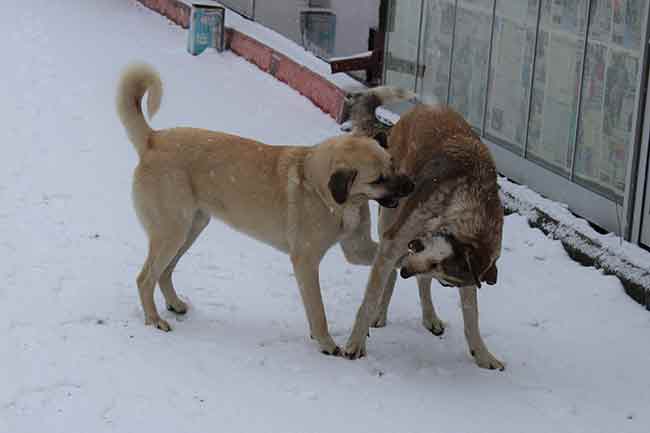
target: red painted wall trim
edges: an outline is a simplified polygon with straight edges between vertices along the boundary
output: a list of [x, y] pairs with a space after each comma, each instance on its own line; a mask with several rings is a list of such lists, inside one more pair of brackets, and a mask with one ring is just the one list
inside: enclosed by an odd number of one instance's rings
[[[228, 44], [232, 52], [244, 58], [291, 87], [313, 102], [318, 107], [337, 121], [341, 121], [344, 102], [345, 92], [325, 78], [253, 38], [234, 29], [228, 28], [227, 33]], [[184, 28], [188, 28], [191, 9], [187, 4], [177, 0], [136, 0], [147, 7], [159, 13]]]

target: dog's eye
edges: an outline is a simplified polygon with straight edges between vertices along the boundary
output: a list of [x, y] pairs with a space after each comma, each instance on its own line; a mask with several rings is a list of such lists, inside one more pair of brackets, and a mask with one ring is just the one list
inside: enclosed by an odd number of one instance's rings
[[371, 184], [380, 184], [385, 182], [386, 180], [382, 173], [376, 180], [371, 182]]

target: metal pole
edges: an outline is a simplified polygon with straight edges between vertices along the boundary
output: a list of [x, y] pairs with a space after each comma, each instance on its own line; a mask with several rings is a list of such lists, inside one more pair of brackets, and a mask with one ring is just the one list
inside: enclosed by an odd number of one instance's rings
[[425, 0], [421, 0], [419, 21], [418, 30], [417, 45], [415, 65], [415, 78], [413, 91], [417, 94], [417, 90], [419, 78], [420, 56], [420, 51], [422, 43], [422, 30], [424, 11], [424, 6]]
[[542, 0], [538, 0], [538, 6], [536, 27], [533, 51], [532, 55], [533, 59], [531, 68], [530, 87], [528, 101], [528, 109], [522, 153], [522, 157], [526, 159], [529, 139], [529, 132], [532, 107], [532, 101], [535, 81], [535, 77], [537, 56], [537, 51], [539, 36], [541, 29]]
[[493, 0], [491, 31], [490, 35], [488, 56], [487, 69], [486, 85], [484, 103], [483, 112], [483, 116], [481, 128], [481, 136], [485, 136], [488, 105], [490, 83], [491, 73], [490, 75], [494, 36], [494, 30], [496, 18], [496, 4], [498, 0]]
[[576, 115], [575, 132], [571, 157], [570, 178], [571, 182], [575, 180], [575, 172], [577, 149], [580, 125], [580, 121], [582, 109], [582, 92], [584, 85], [584, 75], [587, 55], [590, 24], [591, 18], [591, 10], [592, 0], [588, 0], [587, 9], [587, 17], [584, 42], [583, 47], [583, 53], [581, 69], [579, 79], [580, 84], [578, 88], [578, 103]]
[[452, 36], [452, 41], [450, 50], [449, 69], [449, 74], [446, 105], [450, 105], [452, 74], [453, 57], [455, 45], [455, 40], [456, 20], [457, 16], [458, 0], [455, 0], [454, 9], [453, 19]]

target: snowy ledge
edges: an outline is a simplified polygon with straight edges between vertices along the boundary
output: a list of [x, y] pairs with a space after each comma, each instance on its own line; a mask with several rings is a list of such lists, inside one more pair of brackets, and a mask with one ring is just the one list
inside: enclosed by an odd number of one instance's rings
[[525, 186], [516, 184], [500, 176], [499, 181], [504, 205], [507, 213], [515, 212], [526, 217], [531, 227], [539, 229], [551, 238], [559, 240], [571, 258], [585, 266], [592, 266], [602, 270], [605, 274], [618, 276], [627, 294], [650, 311], [650, 253], [637, 246], [622, 240], [613, 234], [599, 234], [585, 220], [575, 216], [569, 211], [567, 206], [544, 198]]
[[[283, 54], [297, 63], [303, 65], [338, 87], [345, 90], [358, 90], [364, 86], [361, 83], [344, 73], [332, 74], [328, 63], [285, 36], [255, 21], [250, 20], [243, 17], [239, 14], [226, 7], [226, 27], [236, 30], [258, 41], [262, 41], [265, 45], [279, 53]], [[199, 0], [195, 1], [187, 0], [174, 0], [185, 5], [191, 9], [192, 3], [222, 5], [218, 1], [210, 0]]]

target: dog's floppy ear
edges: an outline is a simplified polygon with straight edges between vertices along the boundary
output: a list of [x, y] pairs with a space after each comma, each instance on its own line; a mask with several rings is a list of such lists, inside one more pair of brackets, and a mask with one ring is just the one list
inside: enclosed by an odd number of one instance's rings
[[350, 189], [357, 175], [357, 171], [350, 169], [339, 169], [332, 174], [328, 183], [329, 189], [336, 203], [342, 204], [347, 200]]
[[495, 285], [497, 282], [498, 274], [498, 270], [496, 264], [497, 263], [493, 263], [484, 274], [483, 279], [488, 285]]
[[382, 148], [387, 149], [388, 147], [388, 137], [385, 131], [378, 131], [373, 138], [377, 141]]

